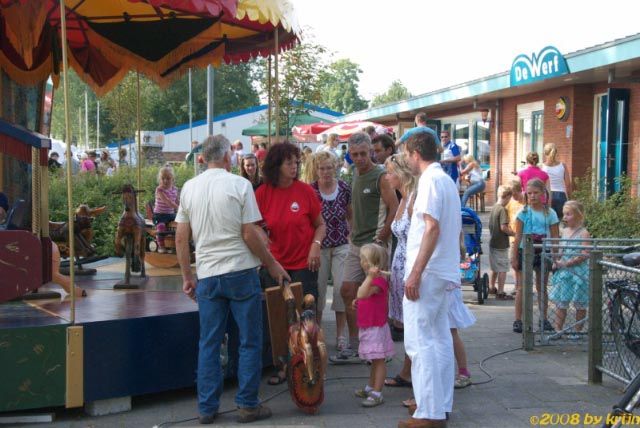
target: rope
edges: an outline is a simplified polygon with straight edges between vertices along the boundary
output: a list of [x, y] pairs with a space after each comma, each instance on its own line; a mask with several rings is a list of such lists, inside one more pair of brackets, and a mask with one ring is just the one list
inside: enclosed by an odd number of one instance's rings
[[31, 152], [32, 150], [32, 232], [35, 236], [40, 237], [41, 226], [40, 213], [41, 191], [41, 179], [40, 152], [39, 148], [32, 147]]

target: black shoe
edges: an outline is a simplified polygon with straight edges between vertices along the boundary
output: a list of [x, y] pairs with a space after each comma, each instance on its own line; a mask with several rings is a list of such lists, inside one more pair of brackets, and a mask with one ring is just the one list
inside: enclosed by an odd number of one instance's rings
[[516, 320], [513, 324], [513, 332], [517, 333], [521, 333], [523, 332], [523, 328], [522, 321], [520, 320]]
[[210, 415], [200, 415], [198, 419], [200, 424], [204, 425], [208, 424], [212, 424], [215, 420], [217, 416], [217, 412], [216, 414]]
[[542, 324], [542, 329], [546, 332], [555, 333], [555, 330], [548, 320], [544, 320], [544, 321]]
[[239, 423], [248, 423], [269, 418], [272, 416], [271, 410], [267, 407], [259, 405], [259, 406], [251, 408], [238, 408], [238, 416], [235, 420]]

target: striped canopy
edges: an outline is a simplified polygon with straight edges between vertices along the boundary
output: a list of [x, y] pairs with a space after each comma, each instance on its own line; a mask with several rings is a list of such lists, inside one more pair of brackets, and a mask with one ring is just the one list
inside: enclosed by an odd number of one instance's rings
[[[242, 62], [258, 56], [265, 56], [275, 52], [275, 30], [278, 29], [278, 50], [288, 49], [296, 43], [298, 30], [291, 6], [287, 0], [66, 0], [65, 5], [69, 64], [92, 88], [99, 96], [107, 92], [131, 70], [136, 70], [146, 75], [161, 86], [166, 86], [192, 67]], [[60, 6], [58, 0], [0, 0], [0, 66], [18, 83], [28, 85], [43, 81], [51, 74], [56, 84], [61, 66], [61, 43]]]

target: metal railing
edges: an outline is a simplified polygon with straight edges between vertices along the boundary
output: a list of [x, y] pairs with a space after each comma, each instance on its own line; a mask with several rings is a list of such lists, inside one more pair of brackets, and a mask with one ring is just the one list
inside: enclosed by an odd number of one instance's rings
[[[616, 260], [631, 246], [640, 244], [640, 239], [602, 238], [575, 239], [553, 238], [544, 238], [541, 244], [534, 244], [531, 235], [523, 235], [524, 244], [522, 266], [523, 348], [530, 351], [536, 344], [545, 345], [567, 344], [586, 345], [595, 312], [589, 305], [593, 300], [588, 257], [593, 253], [601, 254], [604, 260]], [[540, 274], [540, 285], [534, 294], [534, 275]], [[570, 260], [569, 266], [564, 266], [564, 262], [554, 265], [558, 261], [565, 262]], [[534, 261], [538, 268], [534, 270]], [[599, 307], [598, 312], [603, 310]]]

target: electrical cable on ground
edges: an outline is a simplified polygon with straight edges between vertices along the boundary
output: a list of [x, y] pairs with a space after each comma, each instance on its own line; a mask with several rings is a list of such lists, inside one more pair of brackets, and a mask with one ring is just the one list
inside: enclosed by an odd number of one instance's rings
[[[483, 364], [489, 360], [495, 357], [523, 349], [521, 346], [519, 347], [493, 354], [485, 358], [479, 363], [479, 367], [482, 372], [490, 378], [481, 382], [473, 382], [472, 385], [480, 385], [490, 383], [496, 379], [484, 368]], [[154, 426], [153, 428], [163, 428], [197, 420], [199, 418], [196, 417], [182, 420], [164, 422]], [[369, 379], [369, 376], [340, 376], [342, 377], [326, 378], [325, 382], [344, 380], [365, 379]], [[261, 401], [260, 404], [264, 404], [280, 395], [289, 391], [289, 389], [287, 388], [273, 394]], [[230, 409], [217, 413], [220, 415], [232, 413], [237, 411], [237, 409]]]

